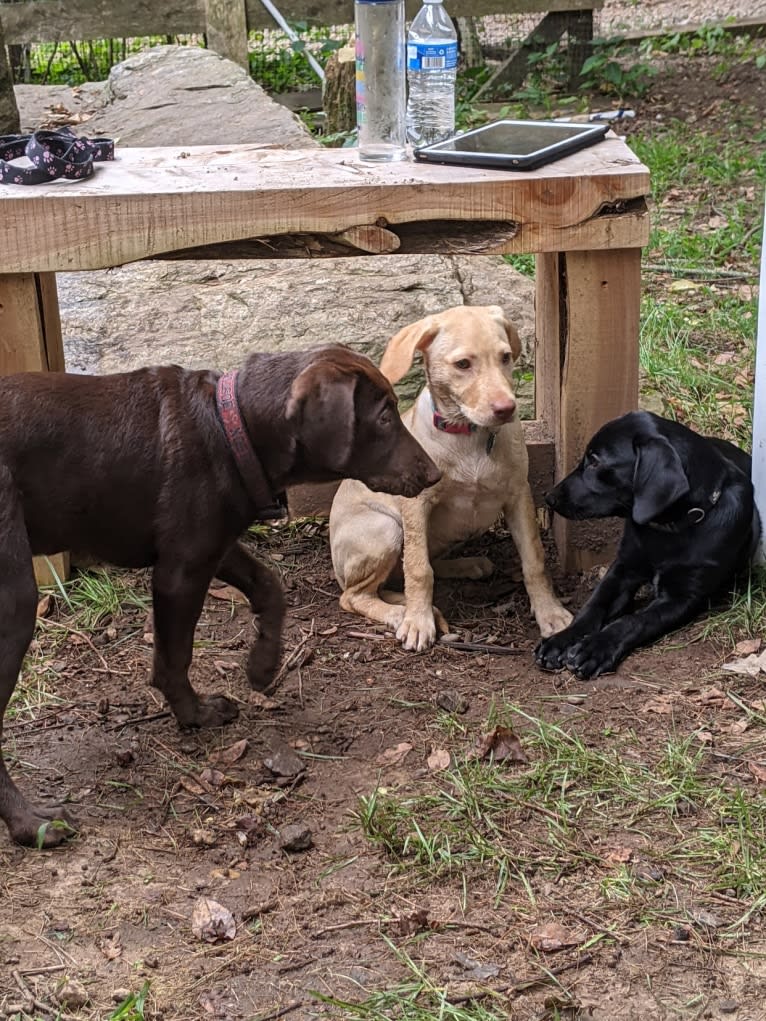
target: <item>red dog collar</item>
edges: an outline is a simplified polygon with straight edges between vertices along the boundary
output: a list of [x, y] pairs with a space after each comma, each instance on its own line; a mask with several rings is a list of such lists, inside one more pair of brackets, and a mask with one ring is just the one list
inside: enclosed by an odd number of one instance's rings
[[278, 519], [285, 516], [285, 502], [282, 494], [275, 496], [254, 450], [239, 408], [237, 397], [237, 387], [238, 371], [231, 371], [219, 377], [216, 388], [216, 403], [225, 434], [241, 477], [247, 491], [256, 508], [256, 518], [262, 520]]
[[433, 424], [436, 429], [451, 434], [462, 434], [467, 435], [476, 432], [477, 426], [469, 421], [458, 423], [450, 422], [437, 410], [433, 396], [431, 399], [433, 414]]

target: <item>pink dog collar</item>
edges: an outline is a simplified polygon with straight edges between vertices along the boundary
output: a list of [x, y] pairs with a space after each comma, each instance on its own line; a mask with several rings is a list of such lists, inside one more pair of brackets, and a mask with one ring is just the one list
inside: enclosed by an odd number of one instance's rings
[[238, 371], [231, 371], [219, 377], [216, 388], [216, 402], [222, 425], [240, 475], [247, 491], [256, 508], [256, 518], [260, 520], [270, 520], [284, 517], [286, 513], [283, 493], [275, 496], [253, 447], [241, 414], [237, 398], [237, 387]]

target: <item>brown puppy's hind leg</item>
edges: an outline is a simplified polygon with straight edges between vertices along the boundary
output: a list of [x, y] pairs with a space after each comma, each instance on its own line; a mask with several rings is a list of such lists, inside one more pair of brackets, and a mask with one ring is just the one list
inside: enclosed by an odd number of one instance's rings
[[284, 596], [278, 577], [248, 552], [240, 543], [236, 543], [226, 554], [216, 571], [216, 577], [240, 590], [249, 600], [253, 613], [259, 616], [259, 636], [250, 649], [247, 667], [248, 680], [253, 689], [264, 692], [270, 691], [281, 657], [281, 643], [284, 614]]

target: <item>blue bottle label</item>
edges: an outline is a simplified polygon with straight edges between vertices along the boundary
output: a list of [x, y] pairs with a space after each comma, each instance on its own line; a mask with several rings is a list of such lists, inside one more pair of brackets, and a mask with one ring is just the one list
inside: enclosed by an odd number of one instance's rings
[[407, 44], [407, 69], [415, 71], [446, 70], [457, 68], [458, 48], [456, 42], [441, 44]]

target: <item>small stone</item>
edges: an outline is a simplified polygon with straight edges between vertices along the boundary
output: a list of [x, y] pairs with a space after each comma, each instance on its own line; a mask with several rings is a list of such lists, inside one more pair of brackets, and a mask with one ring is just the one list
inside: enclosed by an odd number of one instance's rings
[[690, 939], [691, 933], [687, 927], [680, 925], [676, 925], [673, 930], [673, 939], [678, 942], [685, 942]]
[[82, 1008], [88, 1004], [89, 1000], [89, 996], [86, 989], [77, 979], [66, 978], [58, 988], [56, 992], [56, 999], [59, 1004], [66, 1009], [74, 1011]]
[[311, 829], [307, 826], [303, 824], [290, 824], [282, 828], [280, 835], [280, 847], [284, 850], [290, 852], [298, 852], [308, 850], [313, 845], [313, 841]]
[[193, 831], [192, 836], [193, 843], [197, 846], [206, 847], [215, 847], [217, 844], [217, 837], [215, 833], [209, 829], [205, 828], [198, 828]]
[[733, 1000], [728, 999], [719, 1001], [718, 1006], [719, 1011], [724, 1014], [734, 1014], [738, 1009], [738, 1003]]
[[468, 699], [455, 689], [446, 689], [439, 692], [436, 696], [436, 705], [445, 712], [463, 714], [468, 710], [469, 706]]
[[143, 963], [145, 967], [150, 969], [154, 969], [158, 968], [159, 964], [159, 960], [156, 956], [152, 956], [144, 958]]
[[115, 761], [119, 766], [126, 767], [135, 761], [135, 757], [134, 752], [129, 748], [117, 750], [115, 753]]
[[111, 998], [113, 1002], [120, 1004], [124, 1001], [131, 995], [130, 990], [122, 988], [118, 988], [113, 991]]
[[290, 746], [283, 742], [276, 742], [268, 756], [264, 758], [264, 765], [273, 773], [278, 776], [293, 777], [304, 771], [305, 763]]

